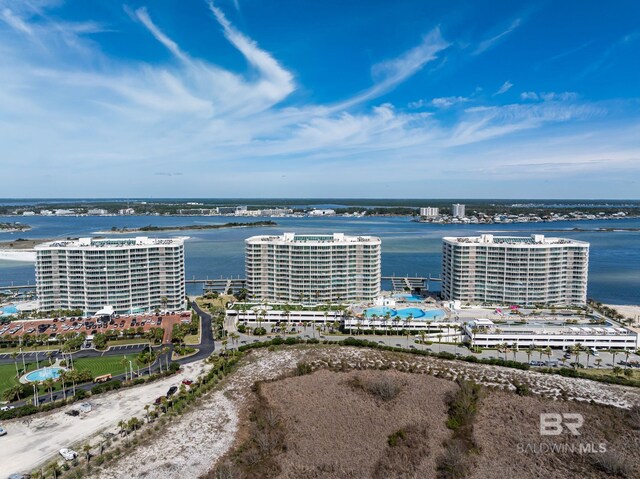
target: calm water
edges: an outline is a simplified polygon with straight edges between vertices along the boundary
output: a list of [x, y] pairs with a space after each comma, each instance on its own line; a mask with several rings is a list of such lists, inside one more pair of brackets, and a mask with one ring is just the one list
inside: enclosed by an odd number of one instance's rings
[[[260, 234], [279, 234], [286, 231], [301, 233], [322, 233], [343, 232], [347, 234], [372, 234], [382, 237], [382, 275], [440, 276], [441, 236], [475, 235], [481, 233], [524, 235], [540, 232], [549, 236], [562, 236], [591, 242], [590, 260], [589, 296], [604, 302], [619, 304], [640, 304], [640, 231], [599, 232], [595, 231], [575, 232], [569, 230], [576, 227], [584, 229], [609, 228], [640, 228], [640, 219], [587, 221], [499, 225], [434, 225], [411, 222], [409, 218], [387, 217], [356, 218], [332, 217], [328, 218], [275, 218], [278, 225], [274, 227], [189, 231], [166, 233], [158, 236], [191, 236], [185, 244], [187, 278], [244, 277], [244, 238]], [[0, 217], [0, 222], [21, 221], [32, 226], [32, 230], [22, 233], [0, 233], [0, 242], [20, 238], [60, 238], [86, 236], [115, 227], [139, 227], [150, 224], [160, 226], [198, 224], [218, 224], [233, 221], [256, 221], [227, 217]], [[32, 264], [0, 261], [0, 285], [34, 283], [34, 268]], [[200, 292], [200, 286], [189, 284], [188, 291], [191, 295]], [[440, 287], [437, 283], [432, 284], [435, 291]]]

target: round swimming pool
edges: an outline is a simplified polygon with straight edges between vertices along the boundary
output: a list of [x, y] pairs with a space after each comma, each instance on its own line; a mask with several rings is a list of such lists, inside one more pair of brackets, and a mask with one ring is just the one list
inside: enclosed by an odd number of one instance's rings
[[24, 378], [27, 382], [44, 381], [50, 379], [57, 379], [61, 374], [64, 368], [58, 367], [46, 367], [31, 372], [27, 374]]

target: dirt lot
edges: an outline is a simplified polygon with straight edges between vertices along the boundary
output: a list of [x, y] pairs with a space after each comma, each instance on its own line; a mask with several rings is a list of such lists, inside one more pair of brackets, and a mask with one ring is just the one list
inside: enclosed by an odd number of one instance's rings
[[[362, 371], [343, 373], [321, 370], [309, 375], [290, 378], [264, 385], [261, 392], [283, 420], [286, 433], [286, 452], [277, 458], [282, 470], [280, 477], [293, 479], [307, 477], [321, 478], [388, 477], [388, 465], [398, 473], [400, 464], [395, 464], [394, 449], [388, 442], [390, 435], [416, 427], [429, 432], [410, 446], [424, 450], [411, 474], [417, 477], [433, 477], [437, 457], [442, 451], [442, 444], [449, 435], [445, 425], [447, 414], [445, 396], [456, 389], [455, 383], [425, 375], [415, 375], [393, 371]], [[391, 400], [382, 400], [376, 395], [350, 385], [355, 380], [373, 384], [383, 384], [388, 381], [399, 386], [399, 394]]]

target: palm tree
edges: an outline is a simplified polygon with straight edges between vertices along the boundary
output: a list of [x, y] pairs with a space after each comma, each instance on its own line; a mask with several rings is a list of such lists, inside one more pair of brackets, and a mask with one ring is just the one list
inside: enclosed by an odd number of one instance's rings
[[169, 368], [169, 356], [168, 354], [170, 350], [170, 348], [165, 346], [165, 347], [162, 348], [162, 354], [166, 355], [165, 356], [165, 363], [166, 369], [168, 372]]
[[597, 358], [595, 361], [597, 367], [600, 368], [602, 361], [602, 359], [601, 358]]
[[47, 471], [49, 471], [53, 479], [57, 479], [60, 471], [58, 467], [58, 465], [57, 461], [54, 461], [47, 466]]
[[388, 324], [389, 326], [389, 333], [390, 335], [391, 325], [391, 315], [390, 311], [387, 311], [384, 316], [385, 320], [385, 324]]
[[55, 381], [51, 378], [47, 378], [47, 379], [43, 381], [43, 386], [49, 391], [50, 395], [51, 402], [53, 402], [53, 388], [55, 384]]
[[615, 358], [618, 353], [619, 352], [615, 349], [610, 349], [609, 351], [612, 355], [613, 364], [614, 368], [616, 366], [616, 362]]
[[421, 332], [420, 330], [420, 335], [423, 346], [424, 347], [426, 347], [426, 333], [423, 329]]
[[531, 345], [526, 349], [526, 353], [528, 358], [528, 363], [532, 362], [531, 361], [531, 357], [534, 351], [534, 347], [535, 346]]
[[120, 435], [123, 436], [127, 428], [127, 424], [124, 420], [120, 420], [117, 425], [120, 429]]
[[8, 389], [3, 392], [3, 399], [8, 400], [6, 401], [20, 400], [23, 393], [23, 386], [19, 384], [15, 384]]
[[90, 450], [91, 452], [91, 447], [89, 444], [85, 444], [82, 449], [84, 451], [87, 462], [89, 462], [91, 457]]
[[630, 352], [629, 350], [625, 350], [624, 352], [625, 356], [625, 371], [629, 366], [629, 360]]
[[128, 428], [133, 430], [135, 435], [137, 431], [141, 424], [140, 420], [136, 417], [134, 416], [127, 422], [127, 426]]
[[15, 365], [16, 369], [16, 378], [19, 376], [19, 372], [17, 360], [18, 353], [19, 352], [15, 351], [11, 353], [11, 356], [14, 360]]
[[144, 407], [145, 412], [145, 416], [147, 420], [147, 422], [150, 422], [149, 412], [150, 406], [151, 405], [147, 404]]
[[517, 360], [518, 344], [519, 343], [515, 342], [513, 343], [512, 343], [513, 361], [515, 361]]
[[[122, 356], [122, 360], [121, 358], [120, 363], [124, 368], [124, 378], [125, 382], [127, 380], [127, 376], [129, 372], [129, 361], [126, 356]], [[131, 373], [131, 377], [133, 380], [133, 370]]]
[[575, 356], [575, 360], [574, 369], [577, 369], [577, 367], [579, 363], [579, 358], [583, 348], [582, 347], [581, 343], [577, 343], [573, 346], [572, 351]]
[[437, 336], [439, 342], [438, 351], [439, 352], [441, 352], [441, 345], [442, 335], [440, 332]]
[[550, 362], [552, 354], [552, 350], [550, 346], [547, 346], [544, 350], [544, 352], [547, 357], [547, 361]]

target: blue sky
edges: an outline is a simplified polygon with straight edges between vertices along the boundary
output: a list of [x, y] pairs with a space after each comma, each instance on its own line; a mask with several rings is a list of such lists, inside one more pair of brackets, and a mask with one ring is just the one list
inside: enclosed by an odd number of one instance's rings
[[0, 0], [0, 133], [1, 197], [317, 197], [640, 198], [640, 2], [564, 1], [560, 2], [381, 0], [356, 1], [236, 0], [167, 0], [118, 2], [111, 0]]

